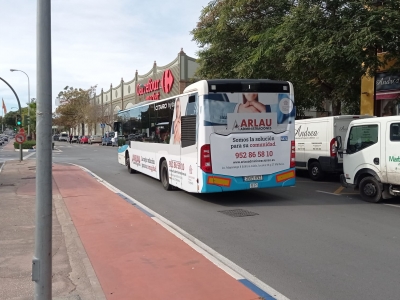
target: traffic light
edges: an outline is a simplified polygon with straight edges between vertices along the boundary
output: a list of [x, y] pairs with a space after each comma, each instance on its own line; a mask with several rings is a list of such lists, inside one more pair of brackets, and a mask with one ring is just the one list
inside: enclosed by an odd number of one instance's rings
[[21, 126], [22, 124], [21, 115], [17, 115], [16, 118], [16, 124], [17, 126]]

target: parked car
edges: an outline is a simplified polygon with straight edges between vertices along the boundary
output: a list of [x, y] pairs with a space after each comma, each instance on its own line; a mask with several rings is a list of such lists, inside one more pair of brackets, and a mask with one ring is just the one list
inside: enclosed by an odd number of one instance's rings
[[53, 134], [53, 141], [59, 141], [60, 134], [59, 136], [59, 134], [55, 134], [54, 136]]
[[73, 136], [71, 142], [74, 143], [78, 143], [78, 136]]
[[82, 136], [80, 134], [78, 137], [78, 143], [82, 142], [81, 141]]
[[69, 141], [69, 135], [65, 132], [63, 132], [59, 137], [59, 141]]
[[82, 136], [80, 140], [81, 145], [82, 144], [89, 143], [89, 136], [85, 135], [86, 136]]
[[112, 140], [114, 137], [115, 133], [113, 132], [108, 132], [107, 134], [106, 132], [102, 138], [102, 146], [106, 145], [104, 146], [112, 145]]
[[89, 144], [97, 143], [101, 143], [102, 141], [102, 137], [99, 135], [93, 135], [91, 136], [90, 136], [89, 140]]

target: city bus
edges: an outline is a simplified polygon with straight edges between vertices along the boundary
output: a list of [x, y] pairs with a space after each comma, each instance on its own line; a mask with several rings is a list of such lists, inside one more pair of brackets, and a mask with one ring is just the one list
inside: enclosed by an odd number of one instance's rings
[[261, 79], [219, 79], [215, 80], [201, 80], [186, 87], [182, 94], [162, 100], [150, 100], [139, 103], [128, 109], [119, 112], [114, 127], [116, 134], [126, 136], [126, 145], [118, 147], [118, 162], [126, 167], [130, 173], [140, 172], [160, 180], [165, 190], [177, 188], [193, 193], [209, 193], [262, 188], [287, 187], [295, 185], [295, 111], [293, 86], [290, 82]]

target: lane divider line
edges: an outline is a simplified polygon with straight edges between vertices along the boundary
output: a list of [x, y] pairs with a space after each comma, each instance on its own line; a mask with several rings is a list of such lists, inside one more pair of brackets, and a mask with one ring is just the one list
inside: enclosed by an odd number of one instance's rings
[[243, 284], [248, 288], [261, 297], [263, 297], [267, 300], [291, 300], [277, 291], [267, 284], [262, 281], [210, 247], [188, 233], [178, 226], [141, 203], [127, 194], [112, 185], [88, 169], [80, 165], [69, 163], [71, 165], [77, 166], [87, 173], [91, 173], [94, 178], [100, 183], [129, 203], [133, 205], [150, 217], [155, 221], [199, 253], [236, 280]]
[[337, 194], [329, 192], [324, 191], [316, 190], [316, 192], [321, 193], [333, 195], [338, 196], [342, 196], [339, 194]]

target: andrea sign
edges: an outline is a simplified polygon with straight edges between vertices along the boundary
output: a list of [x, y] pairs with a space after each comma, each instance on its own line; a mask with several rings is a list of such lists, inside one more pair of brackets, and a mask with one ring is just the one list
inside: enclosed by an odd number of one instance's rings
[[145, 100], [159, 100], [160, 98], [160, 90], [162, 86], [163, 91], [167, 94], [171, 92], [174, 81], [174, 78], [172, 73], [169, 69], [165, 71], [164, 71], [163, 75], [162, 80], [157, 79], [157, 80], [152, 81], [151, 77], [145, 85], [137, 85], [136, 90], [137, 95], [142, 95], [152, 93], [151, 95], [146, 96]]
[[400, 90], [400, 74], [392, 75], [394, 74], [384, 73], [378, 73], [380, 74], [376, 74], [376, 91], [385, 91], [396, 90]]

